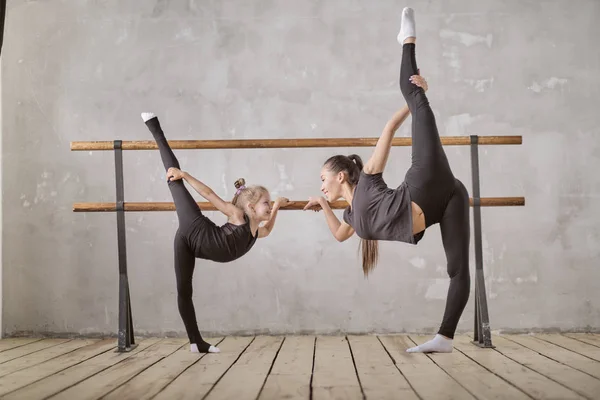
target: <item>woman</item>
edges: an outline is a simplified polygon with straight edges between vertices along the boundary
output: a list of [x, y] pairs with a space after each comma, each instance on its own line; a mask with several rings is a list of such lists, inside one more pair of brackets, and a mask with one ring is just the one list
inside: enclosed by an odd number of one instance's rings
[[[192, 299], [192, 279], [196, 257], [223, 263], [235, 260], [247, 253], [254, 245], [257, 239], [268, 236], [273, 229], [278, 209], [289, 201], [284, 198], [278, 198], [271, 207], [269, 192], [263, 186], [246, 186], [243, 178], [235, 182], [236, 193], [231, 203], [225, 202], [210, 188], [186, 172], [180, 171], [180, 166], [165, 137], [157, 117], [151, 113], [142, 113], [142, 118], [152, 134], [158, 146], [162, 161], [167, 172], [167, 180], [175, 205], [179, 223], [174, 242], [175, 268], [178, 298], [178, 306], [190, 343], [190, 350], [194, 352], [207, 353], [216, 353], [220, 350], [204, 341], [199, 331]], [[183, 180], [187, 182], [202, 196], [228, 217], [228, 222], [219, 227], [203, 214], [195, 201], [185, 187]], [[263, 222], [267, 223], [263, 226], [258, 226]]]
[[[344, 241], [356, 233], [362, 239], [363, 269], [366, 276], [374, 268], [377, 260], [377, 240], [398, 241], [416, 245], [424, 234], [426, 228], [436, 223], [440, 224], [442, 240], [447, 260], [447, 271], [451, 280], [442, 324], [435, 338], [421, 345], [408, 349], [407, 352], [451, 352], [453, 339], [458, 322], [468, 300], [470, 291], [469, 258], [470, 231], [469, 216], [469, 197], [465, 186], [453, 175], [439, 137], [434, 115], [425, 94], [427, 87], [425, 80], [419, 76], [415, 56], [415, 44], [416, 40], [414, 14], [413, 9], [405, 8], [402, 14], [402, 26], [397, 38], [403, 49], [400, 77], [400, 88], [407, 104], [393, 116], [384, 129], [372, 156], [363, 168], [361, 157], [337, 155], [326, 160], [321, 172], [322, 191], [327, 198], [311, 198], [304, 209], [323, 208], [331, 232], [338, 241]], [[412, 114], [412, 165], [406, 174], [404, 182], [396, 189], [389, 188], [381, 176], [386, 164], [394, 133], [409, 114]], [[349, 204], [343, 215], [343, 222], [339, 221], [327, 203], [340, 198], [345, 199]]]

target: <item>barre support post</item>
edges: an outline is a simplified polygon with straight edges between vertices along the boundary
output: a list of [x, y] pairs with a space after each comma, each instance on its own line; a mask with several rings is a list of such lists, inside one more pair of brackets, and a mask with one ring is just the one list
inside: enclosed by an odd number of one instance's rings
[[474, 338], [473, 343], [479, 347], [490, 348], [495, 348], [492, 344], [490, 325], [487, 302], [483, 266], [481, 208], [480, 185], [478, 150], [478, 145], [479, 139], [477, 135], [471, 135], [471, 164], [472, 170], [474, 233], [475, 259], [476, 266], [475, 273], [475, 307], [474, 330]]
[[124, 198], [124, 184], [122, 140], [114, 140], [115, 167], [116, 187], [117, 238], [118, 246], [119, 278], [119, 290], [118, 345], [116, 352], [128, 352], [132, 350], [136, 347], [134, 336], [127, 270], [126, 241], [125, 215]]

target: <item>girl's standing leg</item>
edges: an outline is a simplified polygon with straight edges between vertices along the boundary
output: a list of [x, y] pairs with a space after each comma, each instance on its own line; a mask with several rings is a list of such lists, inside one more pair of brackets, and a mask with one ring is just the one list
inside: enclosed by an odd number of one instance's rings
[[182, 236], [178, 230], [175, 236], [174, 245], [174, 253], [175, 269], [177, 288], [177, 298], [178, 308], [186, 330], [193, 351], [205, 353], [210, 352], [218, 352], [218, 349], [204, 341], [199, 331], [192, 297], [193, 293], [192, 281], [195, 264], [195, 255], [188, 245], [186, 239]]

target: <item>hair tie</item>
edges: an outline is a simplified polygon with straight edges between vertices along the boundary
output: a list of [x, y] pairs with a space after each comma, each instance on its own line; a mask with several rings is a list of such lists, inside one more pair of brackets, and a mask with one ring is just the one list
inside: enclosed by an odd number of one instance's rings
[[240, 195], [239, 194], [242, 190], [246, 188], [246, 187], [247, 186], [244, 185], [240, 186], [236, 192], [236, 195]]

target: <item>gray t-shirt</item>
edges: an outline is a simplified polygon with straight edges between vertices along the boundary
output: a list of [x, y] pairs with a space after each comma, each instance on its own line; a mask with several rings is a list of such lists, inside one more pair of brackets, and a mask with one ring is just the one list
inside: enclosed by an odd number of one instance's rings
[[397, 189], [390, 189], [382, 178], [382, 173], [374, 174], [367, 174], [362, 171], [358, 183], [355, 189], [351, 206], [346, 208], [343, 215], [343, 220], [352, 227], [360, 238], [370, 240], [377, 240], [398, 241], [413, 244], [417, 242], [413, 234], [412, 208], [410, 194], [404, 181]]

